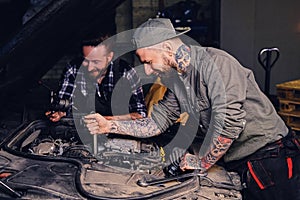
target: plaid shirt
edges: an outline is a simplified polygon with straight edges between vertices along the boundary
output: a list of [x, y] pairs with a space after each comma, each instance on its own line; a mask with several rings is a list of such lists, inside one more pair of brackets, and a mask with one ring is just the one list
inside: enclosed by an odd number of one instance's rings
[[[88, 92], [86, 79], [84, 73], [78, 68], [81, 67], [77, 64], [73, 64], [69, 63], [66, 68], [58, 95], [59, 99], [68, 99], [72, 103], [72, 97], [74, 94], [75, 89], [77, 86], [83, 96], [87, 96]], [[144, 117], [146, 117], [146, 108], [144, 100], [143, 90], [142, 90], [140, 78], [139, 78], [135, 69], [130, 67], [130, 71], [123, 67], [123, 70], [119, 72], [125, 78], [129, 81], [132, 90], [133, 96], [132, 94], [133, 101], [130, 101], [129, 110], [130, 113], [136, 112], [140, 114]], [[108, 67], [107, 72], [105, 77], [101, 83], [103, 89], [100, 93], [99, 85], [96, 81], [94, 84], [97, 91], [97, 95], [101, 98], [102, 93], [107, 101], [106, 97], [112, 93], [116, 83], [114, 77], [115, 75], [113, 70], [114, 64], [112, 61]]]

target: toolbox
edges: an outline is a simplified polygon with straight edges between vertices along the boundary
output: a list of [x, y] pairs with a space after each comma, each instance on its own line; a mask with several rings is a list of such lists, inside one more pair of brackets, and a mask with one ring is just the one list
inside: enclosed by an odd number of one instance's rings
[[300, 78], [299, 80], [295, 80], [279, 84], [276, 85], [277, 92], [277, 96], [279, 101], [279, 110], [278, 112], [280, 116], [281, 116], [288, 126], [292, 127], [291, 128], [299, 133], [300, 131]]

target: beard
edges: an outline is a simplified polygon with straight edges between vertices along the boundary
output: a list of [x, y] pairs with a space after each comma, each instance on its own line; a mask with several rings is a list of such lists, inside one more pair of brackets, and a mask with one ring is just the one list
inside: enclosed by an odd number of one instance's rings
[[[89, 72], [88, 71], [88, 76], [92, 79], [96, 80], [100, 78], [105, 76], [107, 69], [107, 67], [103, 69], [95, 69]], [[97, 73], [96, 75], [94, 74]]]
[[176, 72], [176, 63], [174, 62], [171, 61], [173, 60], [167, 59], [169, 58], [163, 55], [162, 57], [163, 61], [163, 66], [162, 68], [163, 70], [159, 72], [159, 76], [162, 78], [170, 78], [174, 76], [174, 72]]
[[88, 80], [93, 82], [99, 80], [99, 79], [104, 77], [106, 73], [107, 69], [107, 67], [103, 69], [94, 69], [91, 71], [86, 71], [87, 76], [85, 76], [89, 79]]
[[165, 56], [163, 56], [163, 63], [165, 67], [164, 66], [165, 71], [160, 72], [159, 75], [163, 84], [169, 88], [173, 88], [171, 87], [175, 81], [178, 81], [178, 73], [176, 69], [176, 63], [173, 62]]
[[104, 77], [105, 77], [107, 71], [107, 67], [103, 69], [93, 69], [92, 71], [88, 71], [86, 68], [84, 71], [84, 75], [87, 82], [89, 84], [93, 83], [98, 82], [98, 80]]

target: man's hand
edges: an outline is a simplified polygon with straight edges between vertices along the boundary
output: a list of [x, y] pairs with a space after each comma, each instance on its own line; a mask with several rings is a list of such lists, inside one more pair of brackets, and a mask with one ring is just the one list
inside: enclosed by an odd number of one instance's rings
[[92, 135], [93, 134], [102, 134], [109, 133], [110, 131], [110, 124], [108, 120], [106, 119], [101, 115], [97, 113], [93, 114], [90, 114], [84, 117], [84, 121], [86, 126]]
[[179, 165], [182, 171], [189, 170], [202, 169], [201, 166], [200, 161], [197, 156], [196, 156], [188, 153], [184, 155]]
[[47, 111], [45, 114], [49, 119], [50, 120], [53, 122], [58, 122], [62, 117], [66, 116], [66, 112], [57, 111], [53, 113], [52, 111]]

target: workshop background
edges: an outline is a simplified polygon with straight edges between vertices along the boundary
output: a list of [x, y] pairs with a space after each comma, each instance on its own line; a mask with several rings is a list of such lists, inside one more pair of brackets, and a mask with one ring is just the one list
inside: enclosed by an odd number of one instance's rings
[[[165, 16], [171, 17], [175, 26], [192, 26], [192, 31], [188, 34], [204, 46], [211, 46], [226, 50], [234, 56], [245, 66], [253, 70], [257, 81], [262, 90], [264, 90], [266, 72], [258, 60], [258, 55], [261, 49], [275, 47], [279, 49], [280, 55], [277, 61], [271, 69], [270, 78], [270, 97], [276, 108], [280, 106], [277, 100], [277, 94], [276, 85], [289, 81], [300, 79], [300, 14], [298, 10], [300, 6], [300, 0], [249, 0], [245, 1], [235, 0], [150, 0], [124, 0], [116, 1], [110, 0], [111, 7], [103, 3], [98, 12], [109, 10], [106, 15], [96, 20], [104, 23], [100, 26], [96, 23], [88, 27], [97, 30], [104, 28], [117, 33], [134, 28], [149, 18]], [[76, 44], [71, 48], [56, 47], [65, 53], [61, 56], [52, 57], [51, 66], [44, 72], [34, 76], [35, 70], [31, 71], [35, 84], [25, 87], [21, 98], [17, 94], [15, 99], [10, 96], [20, 91], [14, 91], [10, 94], [6, 89], [1, 91], [0, 129], [1, 133], [7, 133], [20, 124], [25, 121], [41, 118], [49, 102], [49, 91], [56, 89], [63, 70], [67, 63], [76, 53]], [[55, 1], [47, 0], [0, 0], [0, 58], [7, 53], [7, 47], [18, 42], [15, 35], [22, 31], [24, 36], [24, 26], [37, 16], [44, 16], [40, 13], [45, 12], [45, 8]], [[4, 81], [6, 70], [5, 66], [0, 66], [0, 74], [1, 80], [0, 89], [6, 87], [8, 79]], [[75, 15], [81, 10], [74, 4], [74, 22], [71, 26], [77, 23]], [[58, 25], [55, 29], [63, 30], [71, 27]], [[1, 65], [8, 60], [1, 59]], [[51, 38], [55, 41], [55, 32]], [[71, 41], [76, 41], [70, 34]], [[9, 103], [2, 99], [8, 99]], [[23, 90], [20, 84], [19, 89]], [[64, 3], [69, 1], [59, 1]], [[36, 43], [41, 41], [32, 41]]]
[[[300, 78], [300, 1], [296, 0], [281, 1], [279, 0], [249, 0], [245, 1], [235, 0], [228, 0], [224, 1], [218, 0], [194, 0], [199, 5], [196, 19], [200, 21], [203, 29], [207, 28], [208, 30], [199, 31], [197, 35], [202, 35], [203, 39], [195, 38], [201, 45], [218, 47], [227, 51], [233, 55], [245, 66], [253, 70], [260, 87], [264, 88], [265, 71], [258, 61], [257, 56], [260, 50], [263, 48], [277, 47], [280, 51], [280, 57], [271, 72], [270, 93], [276, 96], [276, 84]], [[175, 5], [179, 2], [188, 2], [190, 1], [172, 0], [127, 0], [117, 8], [116, 21], [117, 33], [131, 28], [135, 28], [150, 17], [155, 17], [159, 11]]]

